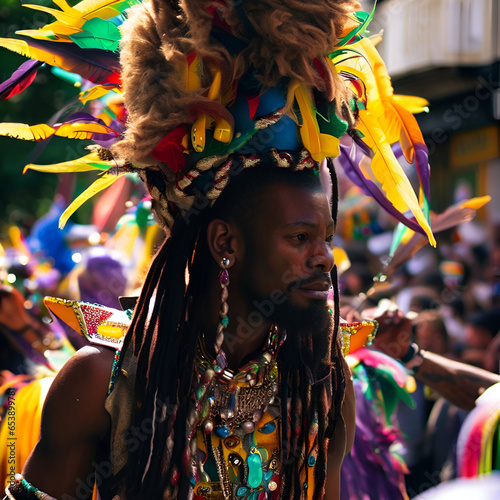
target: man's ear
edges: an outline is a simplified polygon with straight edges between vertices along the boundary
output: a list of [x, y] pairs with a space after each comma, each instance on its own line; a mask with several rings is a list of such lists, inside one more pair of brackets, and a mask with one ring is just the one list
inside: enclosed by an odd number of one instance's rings
[[228, 267], [232, 267], [240, 256], [241, 246], [239, 232], [234, 225], [221, 219], [214, 219], [208, 224], [207, 231], [207, 241], [209, 249], [215, 261], [216, 261], [219, 266], [223, 258], [227, 258], [230, 263]]

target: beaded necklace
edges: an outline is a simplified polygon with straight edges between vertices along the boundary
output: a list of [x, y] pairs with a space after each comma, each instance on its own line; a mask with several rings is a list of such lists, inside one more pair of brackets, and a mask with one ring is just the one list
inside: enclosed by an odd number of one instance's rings
[[195, 499], [277, 499], [280, 495], [281, 418], [278, 391], [278, 371], [276, 358], [279, 349], [286, 336], [276, 328], [272, 328], [265, 346], [258, 357], [234, 374], [226, 369], [217, 374], [213, 368], [213, 362], [205, 347], [203, 338], [199, 338], [195, 368], [197, 383], [193, 398], [198, 409], [200, 418], [196, 434], [196, 472], [193, 481]]

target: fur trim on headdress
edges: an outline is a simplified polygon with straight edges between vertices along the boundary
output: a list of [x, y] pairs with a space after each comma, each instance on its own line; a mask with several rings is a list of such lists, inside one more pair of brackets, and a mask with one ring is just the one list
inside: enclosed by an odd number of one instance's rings
[[[246, 36], [245, 27], [231, 2], [215, 1], [184, 0], [177, 9], [170, 2], [152, 1], [129, 10], [129, 18], [123, 26], [123, 42], [121, 52], [122, 74], [125, 103], [129, 113], [128, 126], [125, 138], [114, 146], [115, 154], [138, 167], [158, 166], [158, 161], [152, 157], [151, 152], [161, 138], [178, 125], [194, 122], [188, 111], [193, 102], [208, 100], [203, 95], [210, 83], [209, 63], [222, 72], [223, 92], [232, 89], [234, 81], [251, 67], [256, 69], [256, 77], [266, 87], [272, 87], [285, 77], [293, 78], [325, 93], [328, 101], [336, 101], [338, 109], [345, 110], [350, 94], [344, 82], [333, 72], [323, 67], [320, 71], [313, 60], [324, 57], [333, 47], [348, 23], [353, 23], [347, 14], [360, 6], [354, 0], [326, 1], [309, 0], [305, 1], [262, 0], [244, 1], [243, 8], [254, 32]], [[202, 83], [202, 88], [191, 93], [186, 90], [181, 63], [186, 54], [194, 50], [206, 66], [207, 81]], [[232, 56], [225, 47], [210, 37], [215, 18], [230, 27], [233, 33], [241, 38], [252, 36], [249, 46]], [[318, 72], [323, 71], [323, 79]]]

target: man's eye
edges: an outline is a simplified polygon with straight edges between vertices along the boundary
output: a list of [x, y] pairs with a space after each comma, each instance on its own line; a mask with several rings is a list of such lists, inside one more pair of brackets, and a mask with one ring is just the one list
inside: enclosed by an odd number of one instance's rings
[[299, 242], [305, 242], [307, 239], [307, 235], [303, 233], [301, 233], [294, 236], [294, 238]]
[[326, 242], [329, 244], [332, 244], [333, 243], [334, 235], [331, 235], [326, 238]]

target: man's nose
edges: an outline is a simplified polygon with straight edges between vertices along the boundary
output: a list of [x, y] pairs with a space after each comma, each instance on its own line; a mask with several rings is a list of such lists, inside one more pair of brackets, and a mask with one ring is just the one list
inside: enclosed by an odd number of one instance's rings
[[309, 263], [310, 267], [319, 269], [326, 273], [330, 273], [334, 266], [334, 262], [333, 251], [330, 244], [326, 242], [320, 242], [314, 247], [314, 252], [309, 259]]

